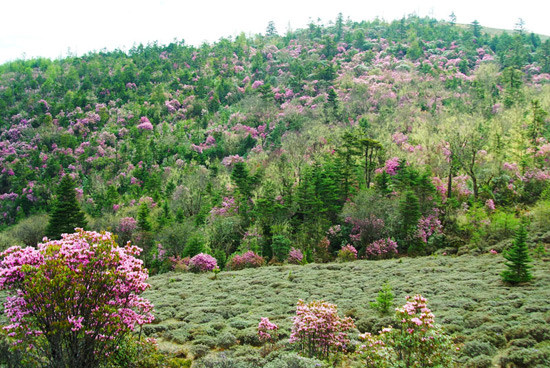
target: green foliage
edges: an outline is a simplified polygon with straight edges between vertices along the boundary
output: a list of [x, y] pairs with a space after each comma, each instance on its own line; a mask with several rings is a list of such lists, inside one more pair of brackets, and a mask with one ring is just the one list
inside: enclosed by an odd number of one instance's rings
[[149, 218], [150, 214], [149, 206], [146, 202], [142, 202], [139, 207], [138, 215], [137, 219], [138, 227], [141, 231], [148, 232], [152, 231], [152, 226]]
[[394, 294], [393, 294], [391, 286], [388, 282], [383, 284], [382, 289], [378, 293], [376, 300], [376, 302], [371, 302], [370, 307], [376, 310], [383, 315], [388, 314], [393, 305]]
[[205, 248], [204, 241], [202, 237], [196, 234], [191, 237], [190, 238], [186, 244], [182, 254], [183, 257], [192, 257], [200, 253], [204, 252]]
[[508, 269], [504, 270], [501, 274], [503, 281], [513, 284], [516, 284], [530, 281], [533, 277], [530, 271], [532, 267], [530, 264], [532, 260], [529, 255], [528, 247], [526, 242], [527, 238], [526, 224], [521, 224], [516, 233], [514, 242], [511, 248], [507, 250], [503, 253], [504, 258], [509, 262], [504, 263]]
[[73, 233], [76, 228], [84, 228], [88, 225], [85, 216], [76, 198], [75, 187], [74, 182], [70, 175], [66, 175], [62, 178], [56, 193], [57, 197], [54, 203], [49, 222], [44, 233], [51, 239], [59, 239], [62, 233]]
[[272, 239], [272, 243], [271, 248], [272, 246], [273, 255], [277, 260], [281, 262], [287, 259], [289, 254], [292, 243], [288, 238], [283, 235], [275, 235]]

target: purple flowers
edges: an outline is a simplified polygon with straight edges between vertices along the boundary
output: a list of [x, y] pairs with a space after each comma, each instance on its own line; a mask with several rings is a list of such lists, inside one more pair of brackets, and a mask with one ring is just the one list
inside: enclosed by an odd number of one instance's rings
[[139, 129], [151, 131], [153, 130], [153, 126], [147, 117], [141, 117], [140, 122], [140, 124], [136, 127]]
[[292, 247], [289, 253], [288, 260], [289, 263], [294, 264], [301, 264], [303, 260], [303, 254], [301, 250], [296, 248]]
[[241, 255], [236, 254], [229, 260], [227, 264], [227, 268], [231, 270], [240, 270], [246, 268], [255, 268], [260, 267], [264, 265], [265, 261], [261, 256], [252, 251], [249, 251]]
[[212, 271], [217, 268], [218, 268], [217, 264], [217, 260], [215, 258], [208, 254], [203, 253], [199, 253], [190, 259], [189, 264], [189, 270], [193, 272], [208, 272]]
[[381, 239], [374, 242], [370, 244], [366, 247], [366, 254], [367, 258], [386, 258], [398, 253], [397, 244], [396, 242], [389, 238]]

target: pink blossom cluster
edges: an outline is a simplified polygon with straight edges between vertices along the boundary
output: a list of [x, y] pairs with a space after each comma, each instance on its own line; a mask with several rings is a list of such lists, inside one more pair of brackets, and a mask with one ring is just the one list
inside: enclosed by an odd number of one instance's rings
[[315, 356], [321, 358], [326, 358], [331, 352], [340, 350], [345, 351], [350, 341], [347, 332], [351, 329], [355, 327], [353, 321], [350, 317], [340, 318], [338, 315], [337, 305], [322, 301], [314, 301], [307, 303], [302, 300], [298, 300], [297, 307], [289, 342], [298, 344], [300, 350], [310, 356]]
[[384, 167], [375, 170], [376, 173], [380, 173], [385, 172], [391, 176], [393, 176], [397, 174], [397, 170], [399, 166], [399, 158], [397, 157], [392, 157], [386, 161]]
[[147, 117], [141, 117], [140, 122], [137, 127], [139, 129], [145, 130], [149, 130], [149, 131], [153, 130], [153, 126]]
[[215, 258], [208, 254], [203, 253], [199, 253], [190, 259], [189, 264], [189, 270], [193, 272], [208, 272], [212, 271], [218, 267], [216, 258]]
[[244, 159], [240, 156], [237, 154], [235, 155], [226, 156], [221, 162], [224, 166], [229, 167], [233, 166], [235, 163], [240, 162], [244, 162]]
[[401, 322], [402, 322], [407, 333], [412, 334], [416, 332], [425, 332], [430, 328], [434, 327], [434, 316], [429, 308], [427, 308], [427, 299], [418, 294], [418, 295], [406, 297], [407, 302], [402, 308], [396, 308], [396, 315]]
[[494, 211], [495, 209], [495, 204], [493, 200], [494, 199], [487, 199], [485, 203], [485, 207], [490, 211]]
[[289, 253], [288, 258], [288, 263], [295, 264], [301, 264], [304, 258], [302, 251], [299, 249], [292, 247]]
[[442, 231], [442, 225], [437, 215], [437, 211], [436, 213], [421, 217], [418, 223], [417, 227], [417, 231], [416, 235], [422, 242], [427, 243], [430, 236], [436, 234], [440, 234]]
[[390, 257], [394, 254], [398, 253], [397, 243], [388, 237], [384, 239], [380, 239], [370, 244], [366, 248], [366, 254], [367, 258], [383, 258]]
[[357, 259], [357, 252], [356, 248], [352, 245], [351, 244], [347, 244], [340, 249], [337, 256], [339, 260], [344, 261], [352, 261]]
[[132, 217], [124, 217], [119, 221], [118, 230], [119, 232], [126, 233], [132, 233], [137, 227], [137, 221]]
[[[5, 306], [5, 314], [12, 323], [4, 328], [10, 336], [21, 339], [32, 339], [43, 334], [53, 334], [69, 346], [75, 338], [80, 339], [87, 335], [94, 337], [96, 341], [108, 341], [153, 320], [153, 305], [139, 295], [149, 286], [146, 282], [148, 275], [147, 270], [143, 268], [143, 262], [137, 258], [142, 249], [129, 244], [124, 247], [118, 247], [110, 233], [106, 232], [101, 233], [76, 229], [75, 234], [62, 234], [62, 239], [50, 241], [46, 239], [35, 248], [14, 246], [0, 254], [0, 288], [9, 292]], [[75, 349], [81, 349], [80, 345], [71, 345]], [[57, 343], [47, 338], [49, 344]], [[64, 326], [67, 321], [68, 330]]]
[[265, 262], [264, 258], [252, 251], [248, 251], [240, 255], [236, 254], [229, 260], [227, 264], [227, 268], [231, 270], [239, 270], [247, 268], [255, 268], [263, 266]]
[[205, 142], [198, 144], [200, 145], [192, 144], [191, 145], [191, 149], [199, 153], [203, 153], [204, 150], [209, 149], [215, 146], [216, 144], [216, 140], [212, 135], [208, 135], [205, 141]]
[[270, 321], [267, 317], [262, 317], [257, 327], [259, 340], [263, 342], [270, 341], [274, 341], [276, 338], [277, 334], [278, 326]]
[[212, 216], [228, 216], [237, 213], [238, 207], [233, 197], [224, 197], [222, 203], [220, 207], [213, 207], [210, 212], [211, 217]]

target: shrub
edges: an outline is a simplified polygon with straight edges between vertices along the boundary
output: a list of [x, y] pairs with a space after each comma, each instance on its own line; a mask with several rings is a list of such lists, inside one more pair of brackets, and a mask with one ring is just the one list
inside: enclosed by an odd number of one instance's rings
[[368, 333], [358, 336], [365, 342], [357, 349], [361, 362], [368, 366], [385, 367], [451, 367], [453, 363], [453, 347], [449, 337], [445, 335], [439, 327], [434, 324], [434, 316], [427, 307], [427, 300], [420, 295], [412, 297], [407, 297], [407, 303], [401, 308], [397, 308], [395, 316], [397, 323], [396, 329], [391, 327], [382, 329], [380, 335], [376, 337]]
[[258, 325], [258, 336], [260, 341], [267, 342], [273, 342], [277, 340], [277, 334], [278, 326], [270, 321], [267, 317], [263, 317]]
[[5, 304], [5, 314], [13, 323], [5, 327], [9, 336], [19, 342], [18, 347], [29, 347], [26, 353], [35, 352], [37, 356], [46, 358], [53, 367], [98, 367], [107, 356], [117, 350], [119, 344], [127, 333], [144, 324], [153, 321], [152, 306], [149, 301], [139, 296], [147, 287], [147, 270], [142, 267], [143, 262], [135, 257], [142, 250], [134, 246], [118, 247], [110, 233], [87, 232], [79, 229], [75, 234], [64, 234], [60, 240], [38, 244], [38, 248], [14, 246], [1, 253], [0, 272], [0, 288], [8, 290], [9, 295]]
[[246, 268], [255, 268], [263, 266], [265, 264], [265, 260], [261, 256], [257, 254], [252, 251], [249, 251], [241, 255], [236, 254], [228, 261], [226, 267], [231, 270], [240, 270]]
[[190, 258], [188, 257], [180, 258], [182, 257], [176, 256], [178, 257], [170, 257], [169, 260], [172, 265], [173, 270], [175, 271], [184, 272], [188, 271], [189, 269]]
[[376, 259], [391, 258], [393, 255], [398, 253], [397, 243], [389, 238], [384, 239], [380, 239], [372, 243], [367, 246], [365, 251], [367, 258], [372, 259]]
[[357, 250], [352, 245], [348, 244], [347, 244], [338, 251], [337, 259], [342, 262], [344, 262], [353, 261], [357, 259]]
[[18, 240], [24, 244], [28, 246], [36, 246], [42, 240], [45, 235], [45, 231], [48, 224], [48, 219], [47, 215], [34, 215], [19, 222], [14, 228], [9, 231], [10, 235]]
[[337, 312], [337, 306], [323, 301], [313, 301], [306, 304], [303, 300], [299, 300], [297, 306], [296, 313], [290, 338], [290, 343], [297, 343], [300, 351], [310, 357], [316, 357], [320, 359], [326, 359], [332, 351], [345, 350], [350, 341], [347, 332], [351, 329], [355, 327], [352, 319], [348, 317], [340, 318]]
[[290, 251], [289, 254], [288, 258], [288, 262], [292, 264], [302, 264], [304, 257], [302, 251], [293, 247]]
[[189, 264], [189, 270], [193, 272], [208, 272], [212, 271], [217, 268], [217, 261], [215, 258], [208, 254], [203, 253], [199, 253], [190, 259]]

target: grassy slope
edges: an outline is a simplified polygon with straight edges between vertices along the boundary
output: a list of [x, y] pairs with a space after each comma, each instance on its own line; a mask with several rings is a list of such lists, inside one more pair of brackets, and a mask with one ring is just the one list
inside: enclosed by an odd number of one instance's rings
[[550, 275], [548, 268], [550, 259], [535, 259], [534, 280], [529, 286], [511, 287], [501, 283], [499, 274], [503, 267], [503, 256], [486, 254], [478, 256], [437, 256], [418, 258], [407, 258], [382, 261], [360, 261], [336, 264], [311, 264], [304, 266], [278, 266], [219, 273], [217, 281], [205, 274], [170, 273], [152, 277], [150, 281], [152, 286], [145, 294], [156, 304], [156, 324], [149, 327], [147, 332], [160, 338], [168, 346], [200, 344], [216, 348], [223, 344], [221, 336], [235, 336], [242, 343], [254, 344], [257, 324], [261, 317], [268, 317], [282, 328], [282, 337], [288, 336], [297, 299], [308, 300], [321, 299], [337, 304], [341, 314], [353, 316], [360, 331], [376, 331], [391, 321], [386, 317], [380, 317], [367, 305], [374, 300], [382, 284], [387, 280], [393, 287], [396, 305], [402, 305], [406, 295], [420, 293], [427, 297], [438, 322], [455, 336], [456, 341], [465, 343], [461, 359], [464, 364], [471, 356], [488, 355], [496, 362], [506, 349], [515, 344], [514, 340], [532, 337], [530, 341], [521, 341], [522, 349], [528, 349], [540, 341], [550, 339]]

